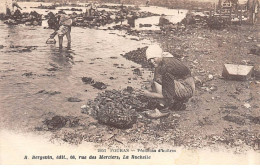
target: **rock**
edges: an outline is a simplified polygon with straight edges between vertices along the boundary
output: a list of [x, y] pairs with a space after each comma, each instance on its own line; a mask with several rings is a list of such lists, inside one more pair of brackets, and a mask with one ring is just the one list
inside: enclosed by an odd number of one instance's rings
[[193, 61], [194, 64], [198, 64], [198, 60], [197, 59]]
[[176, 118], [180, 118], [181, 116], [180, 115], [175, 113], [176, 114], [171, 114], [172, 117]]
[[256, 150], [260, 150], [260, 139], [256, 139], [254, 142], [254, 149]]
[[81, 108], [81, 113], [87, 113], [87, 106], [86, 105], [82, 105]]
[[209, 80], [212, 80], [214, 78], [213, 75], [209, 74], [208, 76]]
[[139, 24], [139, 26], [140, 28], [145, 27], [152, 27], [152, 24]]
[[231, 109], [235, 110], [239, 108], [238, 107], [234, 105], [227, 105], [223, 107], [220, 108]]
[[130, 93], [131, 93], [135, 90], [130, 86], [127, 86], [127, 88], [125, 90]]
[[87, 105], [83, 108], [81, 108], [81, 113], [87, 114], [90, 115], [94, 115], [95, 114], [95, 110], [91, 107], [88, 105]]
[[32, 21], [34, 22], [32, 23], [35, 27], [36, 26], [40, 24], [36, 21]]
[[201, 87], [201, 89], [206, 90], [204, 91], [210, 92], [211, 91], [210, 88], [206, 87]]
[[209, 117], [203, 117], [203, 118], [198, 120], [198, 124], [201, 126], [208, 125], [212, 125], [213, 124], [212, 119], [211, 121]]
[[249, 119], [251, 123], [260, 124], [260, 116], [255, 117], [253, 116], [247, 116], [247, 119]]
[[31, 25], [31, 22], [26, 22], [25, 25], [27, 26]]
[[81, 120], [76, 117], [68, 116], [59, 116], [57, 115], [51, 118], [52, 119], [47, 119], [42, 122], [47, 126], [48, 130], [56, 130], [60, 129], [64, 127], [75, 127], [79, 125], [79, 120]]
[[0, 49], [3, 49], [5, 47], [2, 45], [0, 45]]
[[236, 139], [234, 143], [235, 146], [239, 146], [243, 144], [243, 141], [240, 139]]
[[29, 77], [33, 75], [33, 73], [31, 72], [27, 72], [29, 73], [25, 73], [21, 75], [24, 76]]
[[60, 94], [62, 92], [56, 91], [51, 91], [41, 90], [37, 93], [40, 93], [52, 95]]
[[196, 88], [197, 87], [201, 87], [203, 83], [201, 79], [198, 79], [200, 78], [196, 76], [194, 77], [195, 83]]
[[239, 125], [243, 125], [246, 124], [246, 120], [245, 117], [239, 115], [229, 114], [230, 115], [225, 115], [227, 116], [223, 117], [224, 120], [235, 123]]
[[45, 123], [49, 131], [50, 130], [56, 130], [61, 128], [65, 126], [66, 125], [66, 121], [67, 121], [65, 117], [61, 116], [55, 116], [50, 120], [46, 119], [44, 122], [44, 125]]
[[17, 21], [16, 21], [12, 19], [9, 19], [7, 20], [3, 23], [10, 25], [17, 25], [18, 24]]
[[55, 67], [50, 67], [52, 68], [45, 68], [49, 71], [57, 71], [59, 69]]
[[94, 82], [94, 80], [90, 77], [82, 77], [82, 81], [86, 84], [93, 84]]
[[243, 106], [247, 108], [251, 108], [251, 105], [249, 103], [245, 103]]
[[82, 100], [78, 98], [73, 97], [69, 97], [67, 100], [70, 102], [81, 102]]
[[251, 76], [253, 72], [253, 68], [254, 68], [253, 66], [239, 65], [229, 64], [225, 64], [223, 69], [222, 76], [227, 79], [236, 80], [248, 80]]
[[100, 90], [106, 89], [107, 87], [107, 85], [102, 82], [95, 82], [92, 86]]
[[102, 138], [103, 141], [106, 141], [111, 139], [116, 135], [112, 134], [105, 134]]
[[260, 80], [260, 71], [256, 71], [255, 69], [254, 74], [254, 76], [256, 80]]
[[90, 130], [96, 130], [97, 126], [93, 125], [90, 125], [92, 126], [89, 126], [88, 130], [92, 131]]
[[259, 55], [260, 57], [260, 44], [255, 45], [254, 47], [250, 49], [250, 54]]
[[135, 68], [133, 71], [133, 73], [139, 76], [142, 76], [142, 74], [139, 68]]
[[108, 78], [111, 80], [115, 80], [117, 78], [112, 77]]
[[127, 144], [127, 140], [128, 141], [126, 137], [122, 136], [116, 136], [115, 139], [116, 141], [122, 144]]
[[211, 86], [209, 89], [212, 91], [217, 91], [218, 90], [217, 86]]

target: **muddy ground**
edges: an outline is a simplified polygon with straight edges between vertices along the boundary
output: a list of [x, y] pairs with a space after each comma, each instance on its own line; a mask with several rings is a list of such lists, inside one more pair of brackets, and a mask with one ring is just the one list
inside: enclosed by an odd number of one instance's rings
[[195, 96], [191, 99], [187, 110], [179, 113], [181, 115], [179, 129], [183, 131], [186, 135], [182, 142], [184, 145], [201, 147], [214, 144], [219, 144], [226, 145], [230, 147], [240, 147], [246, 145], [259, 150], [259, 95], [260, 87], [258, 76], [247, 81], [230, 81], [222, 78], [222, 74], [223, 64], [228, 63], [249, 65], [253, 65], [256, 71], [259, 71], [260, 56], [250, 54], [250, 49], [259, 42], [259, 25], [253, 26], [244, 25], [242, 26], [231, 26], [223, 30], [194, 29], [189, 29], [185, 32], [176, 35], [169, 33], [162, 35], [152, 35], [152, 37], [159, 41], [163, 46], [164, 50], [171, 52], [182, 59], [191, 69], [194, 76], [197, 80], [197, 90]]
[[[254, 26], [244, 25], [240, 26], [234, 25], [228, 27], [222, 30], [212, 30], [204, 28], [197, 28], [187, 27], [182, 31], [146, 31], [141, 33], [140, 36], [160, 43], [164, 51], [168, 51], [181, 60], [191, 69], [192, 73], [196, 80], [196, 93], [187, 104], [187, 109], [183, 111], [173, 111], [168, 118], [153, 120], [145, 118], [140, 112], [138, 115], [137, 122], [130, 129], [119, 129], [99, 123], [96, 119], [89, 115], [83, 113], [58, 115], [53, 112], [46, 113], [42, 115], [29, 116], [36, 119], [37, 123], [32, 130], [40, 134], [49, 134], [53, 143], [61, 142], [76, 145], [80, 144], [84, 141], [96, 143], [96, 147], [123, 147], [152, 149], [162, 146], [183, 146], [189, 148], [199, 148], [210, 147], [217, 150], [219, 146], [235, 149], [236, 152], [242, 152], [249, 149], [260, 150], [260, 118], [259, 114], [260, 108], [260, 80], [257, 74], [260, 70], [260, 59], [259, 55], [250, 54], [251, 48], [260, 42], [260, 23]], [[244, 81], [235, 81], [227, 80], [222, 77], [222, 70], [225, 63], [252, 65], [255, 67], [256, 73], [250, 80]], [[143, 73], [142, 80], [142, 85], [147, 85], [147, 80], [151, 78], [149, 69], [145, 68], [140, 68]], [[83, 106], [87, 100], [83, 100], [71, 97], [67, 101], [77, 102], [76, 106], [72, 106], [80, 111], [80, 102]], [[61, 94], [58, 92], [50, 92], [43, 90], [38, 94], [46, 94], [50, 95]], [[55, 116], [56, 123], [48, 124]], [[136, 51], [143, 51], [143, 49], [139, 49]], [[33, 74], [24, 74], [30, 76]], [[105, 90], [101, 90], [97, 92], [102, 92]]]

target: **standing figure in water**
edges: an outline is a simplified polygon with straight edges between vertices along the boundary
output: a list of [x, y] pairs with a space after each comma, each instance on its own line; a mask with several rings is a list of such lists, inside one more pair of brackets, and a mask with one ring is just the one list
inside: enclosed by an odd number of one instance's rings
[[150, 0], [147, 0], [146, 2], [146, 6], [149, 6], [150, 2]]
[[59, 20], [59, 28], [57, 32], [59, 40], [59, 48], [62, 49], [63, 40], [63, 36], [66, 35], [67, 39], [67, 48], [70, 48], [71, 44], [71, 36], [70, 32], [71, 34], [72, 19], [67, 15], [63, 12], [59, 12], [58, 16]]

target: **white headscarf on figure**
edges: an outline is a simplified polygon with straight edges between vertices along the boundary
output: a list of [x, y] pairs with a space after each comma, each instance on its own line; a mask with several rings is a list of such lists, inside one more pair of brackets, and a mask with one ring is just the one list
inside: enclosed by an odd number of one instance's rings
[[152, 45], [151, 45], [147, 48], [146, 53], [147, 60], [158, 57], [162, 57], [162, 54], [163, 52], [161, 48], [158, 44], [154, 44]]
[[158, 58], [169, 57], [173, 57], [173, 55], [171, 53], [167, 52], [163, 52], [163, 51], [159, 45], [157, 44], [152, 44], [154, 45], [150, 45], [146, 51], [146, 54], [147, 60], [154, 58]]

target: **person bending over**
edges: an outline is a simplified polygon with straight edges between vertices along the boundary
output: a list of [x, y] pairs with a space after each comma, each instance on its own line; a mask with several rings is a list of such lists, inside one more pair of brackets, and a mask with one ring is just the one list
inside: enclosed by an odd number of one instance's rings
[[13, 15], [14, 13], [14, 7], [16, 7], [18, 9], [22, 10], [22, 9], [18, 4], [16, 0], [7, 0], [5, 1], [6, 9], [6, 15], [9, 16]]
[[63, 40], [64, 35], [66, 35], [67, 39], [67, 47], [70, 48], [71, 44], [71, 36], [70, 32], [71, 34], [72, 19], [67, 15], [63, 12], [61, 12], [58, 14], [59, 20], [59, 28], [57, 32], [59, 41], [59, 46], [60, 50], [62, 48]]
[[[163, 52], [159, 45], [152, 45], [148, 47], [146, 52], [147, 60], [153, 65], [154, 69], [154, 78], [152, 84], [152, 90], [150, 91], [147, 90], [143, 91], [144, 95], [150, 97], [159, 99], [163, 105], [171, 110], [184, 110], [186, 107], [185, 103], [192, 97], [195, 91], [195, 83], [193, 77], [191, 76], [191, 72], [188, 67], [184, 65], [181, 61], [175, 58], [168, 52]], [[155, 113], [149, 113], [148, 116], [152, 118], [159, 118], [167, 115], [162, 113], [156, 108]]]

